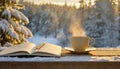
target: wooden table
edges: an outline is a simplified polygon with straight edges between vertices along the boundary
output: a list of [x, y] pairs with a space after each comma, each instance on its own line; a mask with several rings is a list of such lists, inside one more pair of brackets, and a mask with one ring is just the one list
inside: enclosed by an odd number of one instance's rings
[[120, 69], [120, 63], [118, 62], [0, 62], [0, 69]]
[[0, 69], [120, 69], [120, 62], [118, 61], [95, 61], [97, 60], [91, 61], [91, 57], [94, 57], [90, 55], [78, 54], [80, 55], [76, 54], [78, 55], [72, 55], [68, 54], [70, 55], [59, 57], [61, 58], [49, 57], [38, 57], [22, 58], [17, 58], [16, 60], [16, 57], [0, 57]]

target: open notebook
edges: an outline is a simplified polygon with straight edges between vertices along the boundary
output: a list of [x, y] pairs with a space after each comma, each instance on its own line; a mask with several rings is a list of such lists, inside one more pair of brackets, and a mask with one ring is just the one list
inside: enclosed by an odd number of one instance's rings
[[89, 51], [89, 54], [97, 56], [120, 56], [120, 48], [89, 48], [85, 50]]
[[58, 57], [61, 56], [61, 48], [62, 50], [61, 46], [56, 45], [48, 43], [41, 43], [40, 45], [36, 46], [34, 45], [36, 44], [30, 43], [25, 43], [15, 46], [9, 47], [6, 49], [0, 52], [0, 56], [20, 56], [24, 55], [22, 56], [27, 55], [40, 56], [54, 56]]

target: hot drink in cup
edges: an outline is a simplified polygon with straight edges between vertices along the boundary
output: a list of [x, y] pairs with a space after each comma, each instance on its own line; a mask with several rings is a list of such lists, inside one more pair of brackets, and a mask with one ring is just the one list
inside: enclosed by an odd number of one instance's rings
[[89, 37], [81, 36], [73, 36], [73, 38], [72, 36], [70, 40], [71, 44], [71, 47], [76, 51], [85, 51], [85, 49], [89, 47], [90, 38]]

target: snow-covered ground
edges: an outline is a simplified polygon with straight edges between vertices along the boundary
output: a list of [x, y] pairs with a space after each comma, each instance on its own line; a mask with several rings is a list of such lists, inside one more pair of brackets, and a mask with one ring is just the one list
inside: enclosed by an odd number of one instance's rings
[[116, 61], [120, 61], [120, 57], [116, 56], [111, 57], [109, 56], [108, 56], [104, 57], [106, 56], [102, 57], [88, 56], [66, 56], [64, 57], [57, 58], [53, 57], [31, 57], [27, 58], [25, 57], [21, 58], [17, 57], [0, 57], [0, 63], [1, 61], [4, 62], [8, 61], [11, 62], [63, 62], [61, 61], [68, 62], [72, 62], [70, 61], [77, 62], [84, 62], [88, 61], [91, 62], [95, 61], [100, 62], [109, 62], [113, 61], [111, 62]]
[[49, 37], [46, 38], [38, 35], [37, 33], [36, 35], [35, 35], [30, 39], [27, 40], [34, 43], [37, 45], [38, 45], [43, 42], [46, 42], [56, 44], [58, 43], [58, 40], [54, 38], [49, 36]]
[[37, 62], [41, 61], [39, 62], [52, 62], [65, 61], [69, 61], [67, 62], [72, 61], [76, 61], [74, 62], [81, 61], [89, 61], [90, 57], [88, 56], [75, 56], [71, 57], [67, 56], [68, 57], [62, 57], [58, 58], [54, 57], [37, 57], [25, 58], [11, 57], [0, 57], [0, 61], [10, 61], [15, 62], [13, 61], [17, 62], [15, 61], [20, 62], [26, 61], [27, 62], [33, 62], [33, 61]]

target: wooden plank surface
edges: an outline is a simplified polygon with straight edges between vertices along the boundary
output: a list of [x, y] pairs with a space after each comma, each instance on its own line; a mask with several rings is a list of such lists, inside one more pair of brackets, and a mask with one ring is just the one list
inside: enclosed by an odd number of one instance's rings
[[[66, 54], [69, 56], [67, 58], [66, 56], [64, 57], [58, 58], [53, 61], [53, 60], [49, 62], [45, 61], [41, 61], [41, 60], [34, 62], [35, 61], [27, 62], [23, 61], [21, 62], [13, 61], [15, 62], [11, 61], [3, 61], [5, 62], [1, 61], [0, 64], [0, 69], [120, 69], [120, 62], [116, 62], [116, 61], [113, 62], [109, 61], [111, 62], [107, 61], [87, 61], [90, 60], [90, 56], [88, 55], [83, 54], [82, 56], [82, 54], [78, 55], [80, 54], [71, 55], [71, 53], [69, 54], [70, 53]], [[45, 57], [41, 58], [36, 58], [39, 59], [45, 59]], [[51, 58], [48, 59], [51, 60]], [[28, 59], [30, 58], [25, 58]], [[20, 59], [22, 59], [21, 57]], [[70, 60], [67, 60], [68, 59]], [[75, 61], [76, 60], [78, 61]]]
[[120, 69], [120, 63], [118, 62], [0, 62], [0, 69]]

